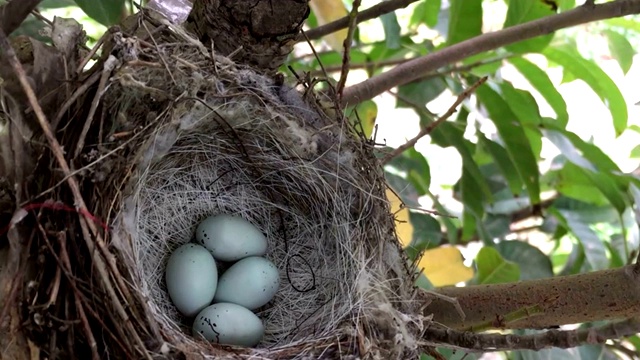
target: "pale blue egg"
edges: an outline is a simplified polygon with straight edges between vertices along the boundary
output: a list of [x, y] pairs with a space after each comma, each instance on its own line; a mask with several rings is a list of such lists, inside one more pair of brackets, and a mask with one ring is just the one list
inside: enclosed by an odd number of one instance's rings
[[192, 329], [194, 337], [198, 338], [203, 337], [207, 340], [215, 343], [248, 347], [252, 347], [258, 344], [264, 335], [264, 326], [259, 318], [251, 311], [239, 305], [231, 303], [216, 303], [205, 308], [198, 314], [194, 320]]
[[265, 254], [267, 249], [267, 242], [265, 236], [261, 231], [248, 221], [241, 217], [224, 214], [207, 217], [198, 226], [196, 230], [196, 242], [207, 248], [212, 254], [216, 260], [230, 262], [236, 261], [249, 256], [261, 256]]
[[202, 246], [192, 243], [188, 243], [177, 248], [170, 256], [166, 269], [166, 281], [168, 292], [172, 302], [181, 313], [188, 317], [193, 317], [206, 307], [211, 304], [213, 298], [217, 288], [218, 278], [218, 274], [215, 260], [208, 250]]
[[265, 258], [257, 256], [245, 258], [235, 263], [222, 274], [219, 279], [218, 286], [214, 299], [215, 302], [225, 302], [234, 303], [245, 307], [248, 309], [253, 310], [266, 304], [273, 298], [277, 291], [279, 286], [279, 273], [277, 268], [272, 262]]

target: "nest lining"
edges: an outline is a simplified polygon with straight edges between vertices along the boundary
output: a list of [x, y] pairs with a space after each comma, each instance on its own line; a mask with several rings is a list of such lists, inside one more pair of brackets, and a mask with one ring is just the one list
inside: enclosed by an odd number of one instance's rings
[[168, 344], [204, 354], [213, 354], [207, 344], [191, 337], [189, 322], [180, 315], [170, 301], [164, 283], [164, 268], [171, 251], [192, 239], [196, 225], [206, 216], [228, 212], [246, 218], [267, 235], [268, 247], [267, 256], [280, 271], [281, 286], [275, 298], [257, 312], [265, 324], [266, 336], [258, 347], [246, 354], [267, 354], [295, 347], [295, 357], [303, 358], [321, 342], [347, 342], [348, 353], [384, 357], [412, 357], [418, 353], [418, 338], [424, 321], [414, 300], [413, 277], [395, 237], [393, 221], [385, 196], [382, 172], [366, 143], [352, 134], [342, 119], [330, 118], [300, 93], [219, 56], [208, 54], [203, 45], [169, 24], [164, 35], [172, 40], [160, 42], [158, 47], [144, 48], [133, 39], [121, 37], [118, 43], [120, 65], [104, 98], [125, 122], [114, 127], [114, 132], [123, 128], [142, 129], [145, 135], [135, 146], [135, 163], [116, 218], [113, 234], [114, 243], [131, 274], [132, 287], [146, 298], [148, 310], [163, 329]]

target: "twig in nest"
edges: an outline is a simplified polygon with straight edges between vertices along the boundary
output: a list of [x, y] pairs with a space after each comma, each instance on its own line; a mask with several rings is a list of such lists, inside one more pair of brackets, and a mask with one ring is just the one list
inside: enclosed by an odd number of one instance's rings
[[[81, 300], [81, 295], [72, 277], [68, 277], [69, 284], [71, 285], [74, 295], [75, 305], [86, 335], [92, 355], [92, 360], [99, 360], [100, 357], [97, 351], [97, 344], [84, 310], [84, 307]], [[60, 258], [63, 263], [58, 266], [64, 266], [67, 272], [71, 273], [71, 264], [69, 256], [66, 249], [66, 237], [63, 232], [59, 232], [57, 237], [59, 241], [60, 251]]]
[[349, 20], [347, 37], [343, 40], [343, 49], [344, 47], [343, 55], [341, 73], [340, 78], [337, 85], [337, 93], [340, 97], [342, 93], [345, 86], [350, 66], [350, 50], [353, 39], [357, 25], [358, 10], [361, 4], [361, 0], [354, 0], [352, 5], [352, 9], [349, 15]]
[[61, 120], [64, 115], [69, 109], [73, 103], [91, 87], [100, 77], [101, 73], [96, 72], [86, 81], [79, 87], [75, 91], [61, 106], [51, 124], [52, 131], [55, 132]]
[[105, 62], [102, 71], [100, 81], [93, 100], [88, 114], [80, 134], [78, 140], [74, 154], [74, 158], [78, 157], [84, 147], [84, 143], [89, 130], [93, 121], [93, 119], [101, 98], [106, 87], [107, 82], [111, 73], [117, 64], [118, 62], [115, 57], [110, 56]]
[[[140, 350], [144, 352], [146, 358], [151, 359], [150, 355], [143, 351], [145, 345], [139, 335], [139, 331], [135, 329], [111, 282], [107, 267], [114, 273], [114, 277], [120, 286], [119, 291], [128, 299], [132, 299], [116, 267], [116, 261], [109, 252], [104, 241], [95, 224], [86, 220], [84, 215], [79, 215], [79, 221], [84, 239], [105, 289], [111, 298], [119, 316], [130, 334], [134, 337], [134, 341]], [[0, 47], [13, 69], [26, 95], [46, 138], [54, 157], [61, 168], [65, 176], [69, 176], [71, 170], [64, 156], [64, 151], [56, 138], [48, 121], [27, 78], [26, 74], [4, 31], [0, 28]], [[73, 195], [75, 205], [79, 213], [90, 213], [81, 194], [79, 184], [73, 175], [66, 180]], [[97, 242], [100, 253], [105, 259], [101, 258], [95, 250]]]
[[488, 80], [486, 76], [480, 79], [470, 87], [458, 95], [458, 97], [447, 111], [435, 121], [429, 124], [420, 131], [418, 135], [397, 148], [381, 160], [384, 165], [399, 155], [406, 150], [414, 146], [418, 140], [427, 135], [441, 123], [445, 121], [456, 111], [457, 107], [481, 85]]
[[[389, 0], [362, 11], [358, 17], [357, 22], [358, 23], [373, 19], [390, 12], [406, 7], [412, 3], [413, 3], [419, 0]], [[348, 27], [350, 22], [350, 17], [348, 16], [313, 29], [307, 32], [308, 38], [313, 40], [318, 39], [324, 36]], [[299, 36], [296, 40], [300, 42], [304, 40], [304, 37]]]
[[599, 327], [593, 327], [570, 330], [548, 330], [540, 333], [528, 335], [498, 334], [490, 334], [486, 333], [480, 334], [449, 329], [436, 326], [432, 326], [425, 330], [424, 338], [430, 342], [445, 343], [461, 349], [476, 351], [501, 351], [526, 349], [533, 350], [539, 350], [550, 347], [569, 348], [585, 344], [599, 344], [611, 339], [634, 335], [640, 332], [640, 320], [634, 319], [629, 319], [624, 321], [610, 324]]

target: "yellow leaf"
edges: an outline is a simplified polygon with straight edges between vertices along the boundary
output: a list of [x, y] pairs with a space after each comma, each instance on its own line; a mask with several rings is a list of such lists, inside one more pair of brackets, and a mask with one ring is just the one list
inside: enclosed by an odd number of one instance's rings
[[474, 273], [473, 269], [468, 267], [463, 264], [463, 257], [458, 248], [451, 246], [442, 246], [437, 248], [426, 250], [419, 262], [418, 268], [423, 270], [424, 274], [434, 286], [438, 287], [457, 284], [455, 283], [467, 281], [473, 277]]
[[378, 111], [377, 104], [372, 100], [367, 100], [360, 103], [355, 107], [355, 111], [352, 109], [348, 109], [347, 113], [352, 114], [350, 115], [351, 121], [355, 124], [359, 119], [363, 131], [366, 138], [371, 138], [374, 128], [375, 123], [377, 116]]
[[413, 237], [413, 227], [409, 220], [409, 212], [408, 208], [404, 207], [401, 208], [402, 202], [400, 198], [391, 190], [387, 189], [386, 192], [387, 198], [391, 205], [391, 212], [395, 215], [396, 221], [396, 229], [397, 235], [403, 247], [406, 247], [411, 241]]
[[[348, 12], [343, 3], [342, 0], [310, 0], [310, 6], [316, 17], [319, 26], [326, 24], [341, 18], [347, 16]], [[328, 35], [323, 38], [333, 50], [338, 52], [342, 52], [344, 39], [347, 37], [348, 29], [344, 29]]]

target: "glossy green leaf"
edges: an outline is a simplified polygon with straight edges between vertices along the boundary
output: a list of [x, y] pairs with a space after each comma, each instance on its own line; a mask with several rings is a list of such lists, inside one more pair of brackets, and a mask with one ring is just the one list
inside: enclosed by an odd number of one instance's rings
[[479, 77], [487, 75], [492, 75], [496, 73], [502, 66], [503, 61], [502, 57], [498, 55], [495, 51], [488, 51], [465, 58], [461, 61], [461, 65], [469, 67], [469, 72], [474, 75]]
[[589, 223], [582, 220], [579, 213], [575, 213], [567, 210], [559, 210], [552, 208], [548, 209], [548, 211], [559, 219], [561, 223], [570, 230], [572, 234], [576, 237], [583, 247], [586, 259], [590, 266], [594, 270], [600, 270], [607, 269], [609, 265], [609, 261], [607, 257], [606, 248], [603, 242], [591, 228]]
[[535, 64], [524, 58], [519, 57], [515, 57], [508, 60], [544, 98], [554, 111], [556, 114], [556, 120], [563, 129], [568, 121], [568, 117], [567, 106], [565, 100], [551, 81], [546, 72], [541, 69]]
[[430, 28], [434, 28], [438, 22], [438, 16], [440, 11], [441, 5], [441, 0], [426, 0], [420, 2], [416, 7], [413, 12], [409, 22], [410, 26], [414, 26], [423, 23]]
[[518, 175], [516, 168], [506, 150], [499, 144], [486, 138], [482, 133], [478, 133], [479, 139], [479, 144], [485, 148], [491, 156], [500, 170], [507, 182], [512, 193], [513, 194], [519, 194], [524, 187], [524, 185], [521, 179]]
[[576, 0], [556, 0], [556, 4], [557, 3], [560, 10], [561, 11], [563, 12], [575, 8], [576, 4]]
[[447, 45], [451, 45], [463, 41], [481, 34], [482, 32], [482, 19], [483, 15], [482, 0], [450, 0], [450, 8]]
[[604, 30], [603, 34], [607, 37], [608, 42], [608, 46], [611, 56], [616, 59], [620, 67], [625, 75], [629, 70], [633, 63], [633, 58], [636, 52], [626, 37], [614, 31], [610, 30]]
[[43, 0], [38, 6], [38, 8], [43, 9], [48, 9], [61, 8], [73, 6], [76, 4], [74, 0]]
[[[609, 173], [621, 171], [616, 163], [598, 147], [593, 144], [586, 142], [574, 133], [558, 128], [551, 127], [543, 131], [543, 132], [547, 138], [553, 142], [562, 152], [564, 154], [575, 151], [564, 146], [570, 145], [564, 141], [567, 141], [586, 159], [599, 171], [605, 171]], [[564, 145], [562, 147], [554, 140], [559, 136], [563, 137], [566, 140], [563, 140]], [[552, 135], [555, 131], [556, 135]]]
[[613, 124], [616, 134], [619, 135], [626, 129], [628, 118], [628, 113], [626, 101], [618, 88], [611, 78], [595, 63], [585, 59], [574, 49], [564, 46], [557, 47], [548, 47], [542, 53], [550, 60], [562, 66], [580, 79], [586, 82], [608, 107], [613, 119]]
[[478, 284], [489, 284], [513, 282], [520, 280], [520, 267], [515, 263], [504, 259], [495, 248], [484, 246], [479, 252], [476, 258], [476, 263], [478, 271]]
[[630, 154], [630, 158], [640, 158], [640, 145], [637, 145], [631, 150]]
[[106, 26], [110, 26], [118, 23], [121, 18], [125, 0], [102, 0], [98, 1], [94, 0], [75, 0], [76, 4], [89, 16], [100, 23]]
[[486, 84], [479, 87], [476, 92], [478, 99], [486, 108], [492, 120], [495, 125], [508, 153], [510, 158], [515, 166], [519, 176], [525, 185], [530, 198], [533, 204], [540, 202], [540, 195], [539, 172], [537, 161], [523, 128], [505, 101], [493, 90]]
[[487, 202], [491, 202], [493, 197], [490, 189], [476, 162], [474, 161], [472, 153], [474, 144], [465, 139], [463, 130], [458, 128], [450, 122], [443, 122], [433, 130], [430, 135], [434, 143], [443, 147], [452, 146], [456, 148], [460, 154], [463, 160], [463, 171], [470, 173], [470, 180], [476, 182], [481, 196], [482, 194]]
[[[507, 13], [504, 25], [505, 28], [542, 18], [556, 13], [556, 9], [542, 1], [538, 0], [518, 0], [514, 1], [509, 1]], [[518, 53], [537, 52], [543, 50], [551, 41], [554, 33], [546, 35], [538, 36], [534, 38], [514, 43], [505, 47], [508, 50], [514, 53]]]
[[553, 275], [551, 262], [547, 256], [539, 249], [526, 242], [514, 240], [512, 241], [502, 241], [495, 246], [504, 259], [518, 264], [520, 271], [520, 280], [526, 280], [552, 277]]
[[392, 49], [396, 49], [400, 47], [401, 28], [398, 22], [395, 12], [390, 12], [379, 17], [383, 25], [385, 36], [386, 44], [388, 48]]
[[[430, 79], [419, 81], [409, 83], [398, 87], [398, 98], [396, 104], [397, 107], [406, 107], [423, 106], [437, 97], [447, 88], [446, 82], [440, 77], [436, 77]], [[405, 101], [412, 103], [408, 105]]]
[[500, 89], [501, 93], [512, 112], [514, 113], [523, 125], [532, 125], [536, 126], [541, 124], [542, 120], [537, 102], [533, 96], [527, 91], [515, 88], [513, 85], [507, 82], [500, 83]]

